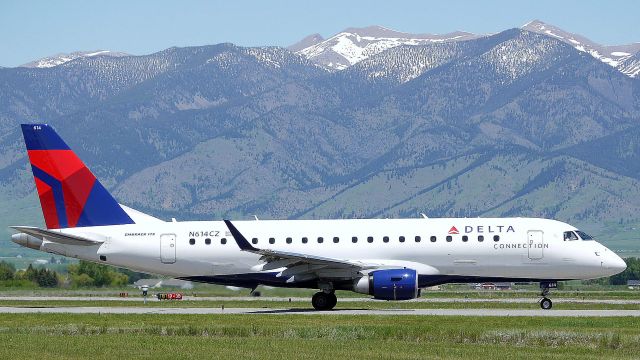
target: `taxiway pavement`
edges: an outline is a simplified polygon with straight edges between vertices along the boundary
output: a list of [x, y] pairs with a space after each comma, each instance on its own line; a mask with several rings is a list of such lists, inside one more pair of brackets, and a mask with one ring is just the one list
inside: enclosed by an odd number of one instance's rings
[[79, 314], [194, 314], [198, 315], [241, 314], [254, 315], [258, 314], [279, 315], [355, 315], [400, 316], [416, 315], [423, 316], [476, 316], [541, 317], [640, 317], [640, 310], [551, 310], [509, 309], [381, 309], [377, 310], [361, 309], [341, 309], [329, 311], [316, 311], [309, 309], [278, 309], [256, 308], [173, 308], [141, 307], [0, 307], [0, 313], [56, 313]]

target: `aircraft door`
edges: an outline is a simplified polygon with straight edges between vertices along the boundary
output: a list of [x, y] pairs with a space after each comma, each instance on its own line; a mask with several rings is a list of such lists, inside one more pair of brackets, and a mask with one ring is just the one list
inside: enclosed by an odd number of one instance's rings
[[161, 234], [160, 237], [160, 257], [162, 263], [170, 264], [176, 262], [176, 234]]
[[543, 252], [544, 244], [543, 235], [543, 231], [537, 230], [529, 230], [528, 233], [528, 258], [532, 260], [537, 260], [543, 258]]

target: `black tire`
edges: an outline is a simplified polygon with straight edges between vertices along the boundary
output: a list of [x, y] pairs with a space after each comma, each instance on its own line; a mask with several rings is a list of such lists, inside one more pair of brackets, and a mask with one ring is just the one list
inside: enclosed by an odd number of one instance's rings
[[330, 302], [329, 306], [327, 310], [330, 310], [334, 308], [337, 304], [337, 298], [335, 294], [336, 293], [332, 293], [328, 294], [330, 298]]
[[543, 298], [540, 303], [541, 308], [545, 310], [547, 310], [551, 309], [553, 304], [551, 300], [547, 298]]
[[331, 309], [332, 300], [331, 295], [333, 294], [328, 294], [321, 291], [313, 295], [312, 300], [312, 305], [316, 310], [323, 311]]

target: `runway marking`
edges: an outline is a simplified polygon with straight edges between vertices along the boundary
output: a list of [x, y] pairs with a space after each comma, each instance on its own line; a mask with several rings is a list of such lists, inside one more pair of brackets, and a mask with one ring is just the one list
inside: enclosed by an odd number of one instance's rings
[[261, 314], [274, 315], [371, 315], [404, 316], [408, 315], [429, 316], [476, 316], [539, 317], [640, 317], [640, 310], [555, 310], [501, 309], [389, 309], [379, 310], [357, 309], [343, 309], [328, 311], [317, 311], [310, 309], [277, 309], [255, 308], [174, 308], [120, 307], [0, 307], [0, 313], [11, 314], [40, 313], [98, 314], [197, 314], [201, 315], [238, 314], [257, 315]]

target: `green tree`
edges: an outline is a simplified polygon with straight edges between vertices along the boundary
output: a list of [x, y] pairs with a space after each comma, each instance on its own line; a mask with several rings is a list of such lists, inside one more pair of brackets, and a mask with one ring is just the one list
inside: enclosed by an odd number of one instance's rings
[[620, 273], [609, 278], [609, 284], [614, 285], [626, 285], [628, 280], [640, 280], [640, 258], [625, 258], [625, 262], [627, 265], [627, 269]]
[[36, 283], [39, 287], [55, 287], [59, 284], [58, 275], [55, 271], [42, 268], [35, 268], [30, 264], [26, 270], [20, 274], [20, 278]]
[[56, 272], [51, 270], [42, 268], [36, 271], [36, 283], [41, 287], [56, 287], [58, 284], [58, 277]]
[[30, 264], [26, 270], [22, 275], [23, 278], [30, 281], [35, 282], [36, 282], [37, 274], [37, 269], [36, 269]]
[[69, 265], [67, 268], [73, 284], [77, 286], [94, 286], [98, 287], [109, 286], [119, 286], [126, 285], [129, 281], [129, 276], [125, 273], [120, 272], [115, 268], [107, 266], [86, 261], [81, 261], [76, 265]]
[[13, 280], [15, 276], [15, 267], [10, 263], [4, 262], [6, 261], [1, 261], [0, 264], [0, 280]]

